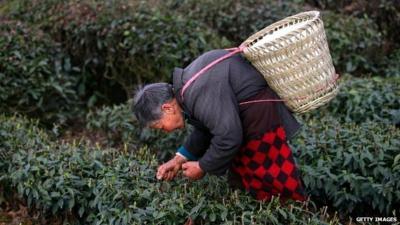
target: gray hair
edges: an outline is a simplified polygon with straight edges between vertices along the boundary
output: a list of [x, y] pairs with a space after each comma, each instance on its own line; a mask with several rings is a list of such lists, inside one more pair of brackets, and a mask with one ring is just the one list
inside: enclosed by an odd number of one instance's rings
[[149, 84], [137, 90], [134, 96], [133, 101], [132, 109], [137, 119], [142, 126], [148, 126], [152, 122], [157, 120], [161, 118], [162, 114], [161, 107], [164, 103], [171, 101], [174, 97], [173, 89], [171, 84], [165, 83], [152, 83], [154, 84]]

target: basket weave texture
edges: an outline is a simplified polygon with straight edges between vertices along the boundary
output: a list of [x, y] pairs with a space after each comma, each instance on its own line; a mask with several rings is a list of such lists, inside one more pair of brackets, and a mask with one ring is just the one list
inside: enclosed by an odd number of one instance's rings
[[249, 37], [242, 45], [246, 46], [243, 51], [244, 56], [261, 72], [269, 85], [281, 98], [292, 112], [303, 113], [316, 108], [328, 102], [338, 93], [337, 76], [332, 61], [327, 42], [323, 24], [318, 11], [309, 11], [288, 17], [269, 26]]

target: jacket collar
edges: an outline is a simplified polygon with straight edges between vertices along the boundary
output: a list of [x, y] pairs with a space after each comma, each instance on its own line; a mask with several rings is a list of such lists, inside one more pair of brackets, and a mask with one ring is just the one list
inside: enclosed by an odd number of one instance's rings
[[182, 100], [180, 94], [180, 92], [183, 86], [183, 74], [184, 70], [181, 68], [175, 67], [173, 72], [172, 74], [172, 78], [174, 94], [179, 103], [182, 105]]
[[192, 117], [190, 112], [186, 106], [185, 105], [181, 96], [181, 90], [184, 84], [183, 77], [184, 73], [184, 69], [175, 67], [173, 72], [172, 75], [173, 89], [175, 97], [176, 98], [178, 103], [181, 107], [183, 111], [184, 118], [186, 119], [188, 123], [193, 125], [194, 126], [198, 129], [200, 129], [204, 131], [208, 131], [208, 128], [207, 128], [200, 122]]

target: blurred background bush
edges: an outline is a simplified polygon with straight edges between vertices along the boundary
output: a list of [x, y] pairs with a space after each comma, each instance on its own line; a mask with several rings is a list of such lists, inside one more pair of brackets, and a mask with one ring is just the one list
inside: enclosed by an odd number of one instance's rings
[[[398, 1], [375, 0], [371, 1], [360, 0], [356, 1], [319, 1], [299, 0], [287, 1], [253, 0], [246, 1], [230, 0], [219, 2], [207, 0], [196, 1], [192, 0], [141, 1], [137, 0], [82, 1], [72, 0], [65, 1], [47, 0], [40, 1], [10, 0], [0, 4], [2, 38], [1, 43], [1, 64], [0, 76], [11, 77], [11, 73], [19, 75], [12, 78], [14, 83], [7, 79], [3, 79], [2, 88], [7, 94], [2, 94], [1, 98], [7, 102], [15, 94], [7, 91], [14, 86], [32, 89], [29, 85], [22, 85], [24, 80], [48, 82], [48, 88], [23, 94], [18, 101], [8, 105], [22, 112], [26, 112], [51, 124], [56, 120], [65, 121], [72, 117], [68, 115], [45, 115], [60, 104], [68, 112], [72, 112], [72, 108], [78, 107], [82, 110], [87, 110], [95, 106], [119, 104], [129, 99], [136, 85], [157, 81], [169, 81], [173, 67], [185, 67], [197, 56], [206, 51], [211, 49], [237, 46], [253, 33], [282, 18], [306, 10], [321, 10], [334, 63], [339, 74], [349, 73], [354, 76], [363, 77], [380, 76], [378, 77], [399, 76], [399, 37], [398, 33], [400, 7]], [[58, 95], [58, 101], [50, 102], [48, 97]], [[55, 94], [43, 96], [44, 91]]]

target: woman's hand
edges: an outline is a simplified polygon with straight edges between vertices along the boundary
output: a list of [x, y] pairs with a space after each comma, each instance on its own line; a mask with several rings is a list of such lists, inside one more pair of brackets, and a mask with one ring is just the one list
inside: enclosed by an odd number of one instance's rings
[[203, 170], [200, 168], [199, 163], [198, 161], [190, 161], [192, 162], [187, 162], [182, 165], [183, 173], [183, 175], [192, 180], [197, 180], [201, 179], [204, 175], [205, 174]]
[[160, 180], [164, 180], [169, 181], [173, 179], [181, 168], [183, 163], [187, 162], [186, 161], [186, 159], [179, 155], [176, 155], [174, 158], [165, 163], [158, 167], [156, 178]]

